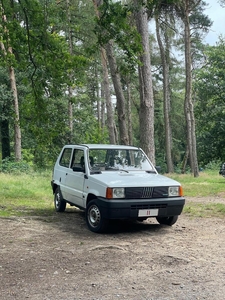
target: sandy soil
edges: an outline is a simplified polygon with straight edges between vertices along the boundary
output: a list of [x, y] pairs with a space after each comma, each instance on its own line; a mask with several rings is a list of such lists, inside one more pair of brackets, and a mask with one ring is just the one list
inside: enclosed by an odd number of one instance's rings
[[[70, 209], [66, 212], [46, 217], [6, 218], [0, 218], [0, 232], [1, 236], [0, 249], [0, 299], [65, 300], [86, 299], [90, 300], [135, 299], [161, 300], [172, 299], [180, 300], [195, 299], [225, 299], [225, 220], [218, 218], [191, 218], [186, 215], [182, 214], [175, 225], [170, 227], [160, 225], [153, 219], [149, 219], [143, 223], [135, 223], [121, 222], [113, 223], [108, 233], [104, 234], [96, 234], [89, 231], [86, 226], [83, 213], [75, 209]], [[224, 197], [211, 198], [205, 199], [190, 198], [186, 201], [225, 203]]]

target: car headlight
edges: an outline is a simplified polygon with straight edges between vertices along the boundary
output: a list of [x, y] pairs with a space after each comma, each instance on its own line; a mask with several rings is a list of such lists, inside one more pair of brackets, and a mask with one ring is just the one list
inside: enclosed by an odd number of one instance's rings
[[168, 196], [171, 197], [183, 196], [183, 191], [181, 186], [171, 186], [173, 187], [169, 187], [168, 192]]
[[106, 198], [109, 199], [121, 198], [125, 198], [125, 189], [123, 188], [107, 188], [106, 193]]

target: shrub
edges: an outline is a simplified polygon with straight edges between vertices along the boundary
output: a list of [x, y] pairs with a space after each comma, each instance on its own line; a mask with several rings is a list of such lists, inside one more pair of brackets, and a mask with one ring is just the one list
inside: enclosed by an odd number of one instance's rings
[[221, 165], [221, 161], [217, 160], [212, 160], [212, 161], [205, 165], [205, 169], [208, 170], [219, 170]]
[[13, 174], [24, 173], [30, 171], [30, 167], [26, 162], [22, 161], [16, 162], [14, 158], [10, 157], [3, 159], [1, 163], [0, 164], [0, 172], [7, 173], [15, 173]]

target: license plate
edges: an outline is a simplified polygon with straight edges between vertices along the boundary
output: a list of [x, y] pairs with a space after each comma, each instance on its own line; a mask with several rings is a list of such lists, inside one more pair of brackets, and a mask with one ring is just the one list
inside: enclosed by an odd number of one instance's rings
[[138, 217], [147, 217], [158, 216], [158, 209], [142, 209], [144, 210], [139, 210], [138, 215]]

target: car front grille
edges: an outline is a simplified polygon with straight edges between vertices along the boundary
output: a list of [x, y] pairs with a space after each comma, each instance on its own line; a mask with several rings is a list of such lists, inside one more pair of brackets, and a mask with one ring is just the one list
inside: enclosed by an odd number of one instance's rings
[[158, 209], [167, 208], [167, 204], [142, 204], [144, 205], [140, 204], [142, 205], [131, 205], [131, 209], [134, 210], [149, 209]]
[[134, 187], [130, 188], [126, 188], [125, 191], [125, 197], [128, 199], [143, 199], [160, 198], [164, 198], [168, 197], [168, 187]]

